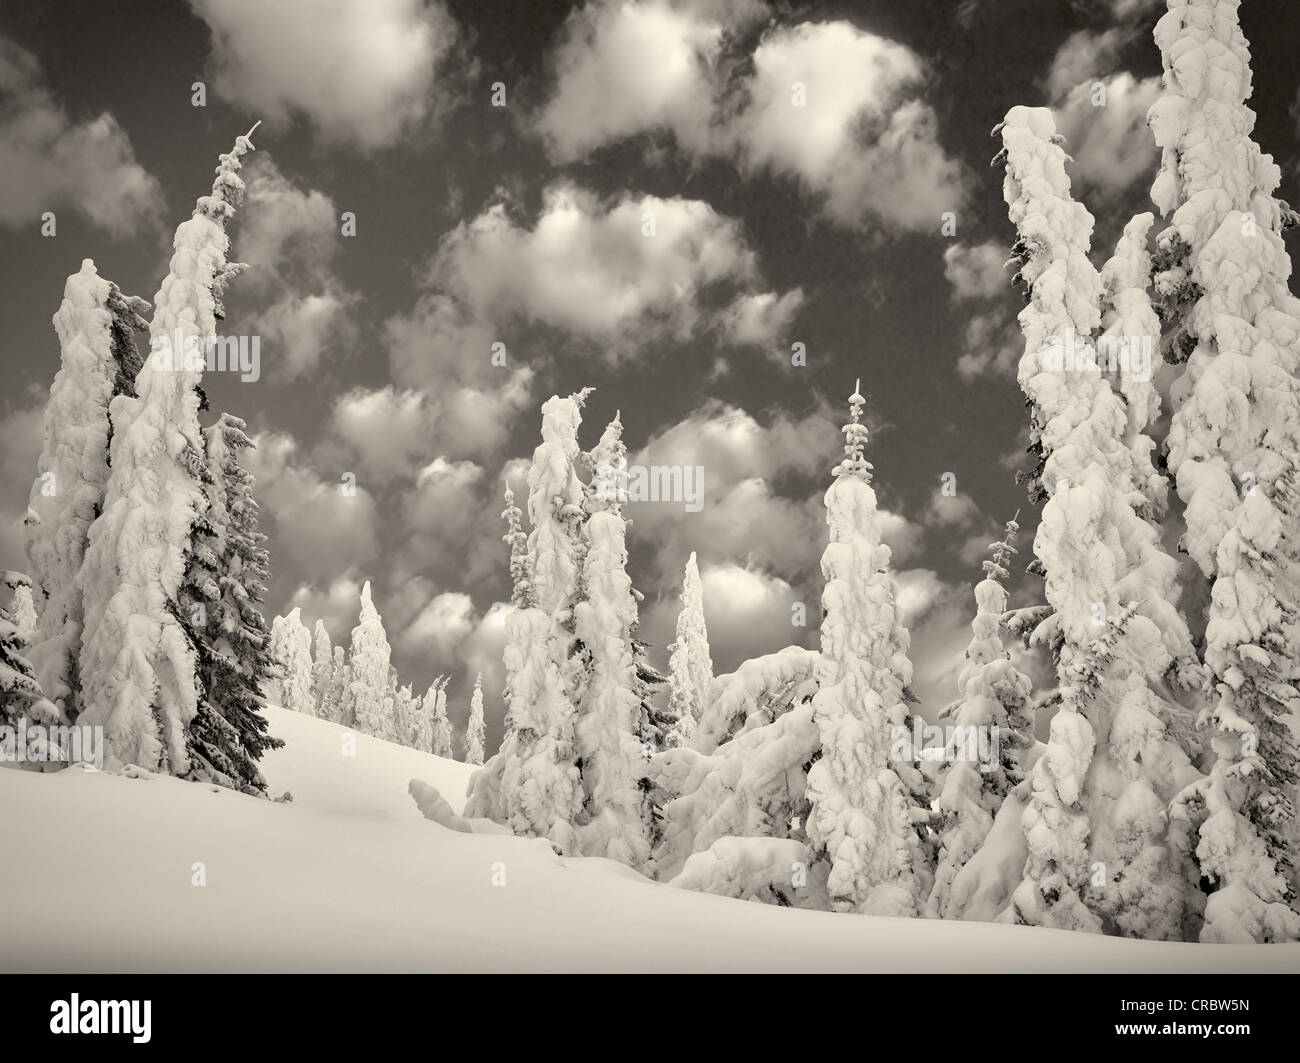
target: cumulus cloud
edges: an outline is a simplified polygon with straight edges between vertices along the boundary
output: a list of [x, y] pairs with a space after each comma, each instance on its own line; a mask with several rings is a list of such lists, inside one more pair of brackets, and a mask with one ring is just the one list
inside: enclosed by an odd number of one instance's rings
[[728, 307], [722, 317], [722, 332], [734, 343], [768, 350], [784, 361], [789, 352], [791, 323], [806, 299], [801, 287], [783, 293], [769, 292], [739, 295]]
[[[1104, 202], [1115, 198], [1138, 182], [1149, 179], [1157, 158], [1157, 149], [1146, 123], [1146, 113], [1160, 93], [1159, 77], [1139, 78], [1126, 71], [1118, 71], [1121, 50], [1138, 35], [1133, 25], [1119, 25], [1101, 32], [1081, 30], [1067, 38], [1055, 55], [1044, 82], [1059, 131], [1065, 138], [1071, 176], [1084, 190]], [[1141, 2], [1129, 4], [1125, 16], [1139, 13]]]
[[14, 227], [39, 225], [41, 212], [69, 208], [116, 237], [125, 236], [159, 219], [163, 203], [159, 182], [138, 163], [129, 137], [109, 111], [77, 123], [49, 93], [37, 58], [6, 37], [0, 36], [0, 156], [4, 161], [4, 194], [0, 198], [0, 223]]
[[1158, 157], [1157, 149], [1146, 122], [1147, 111], [1160, 95], [1160, 79], [1156, 77], [1140, 79], [1125, 71], [1105, 80], [1105, 104], [1097, 107], [1091, 84], [1079, 85], [1053, 108], [1059, 132], [1066, 138], [1066, 149], [1073, 160], [1069, 167], [1072, 177], [1102, 200], [1115, 197], [1139, 182], [1149, 180]]
[[[700, 566], [705, 617], [715, 674], [733, 671], [744, 659], [779, 650], [790, 645], [803, 645], [810, 637], [809, 628], [795, 625], [793, 606], [803, 598], [789, 583], [760, 569], [729, 562]], [[673, 639], [680, 603], [672, 594], [665, 594], [644, 615], [642, 625], [644, 635], [652, 645], [665, 646]], [[815, 621], [819, 608], [817, 602], [803, 602], [809, 623]]]
[[999, 308], [986, 313], [974, 315], [967, 323], [964, 333], [964, 349], [957, 361], [957, 370], [960, 377], [967, 382], [983, 376], [1005, 377], [1014, 380], [1023, 350], [1023, 340], [1017, 321], [1006, 309]]
[[972, 246], [957, 244], [950, 245], [944, 252], [944, 273], [953, 290], [953, 298], [958, 300], [986, 299], [1006, 293], [1009, 277], [1003, 266], [1008, 254], [1000, 244], [990, 242]]
[[709, 68], [719, 55], [724, 32], [721, 20], [702, 17], [702, 12], [681, 9], [663, 0], [640, 3], [593, 3], [572, 13], [551, 59], [556, 75], [556, 90], [538, 117], [537, 127], [557, 161], [573, 161], [606, 143], [656, 129], [674, 131], [686, 143], [703, 150], [708, 138], [714, 87]]
[[[693, 549], [704, 564], [741, 560], [748, 568], [765, 570], [798, 586], [815, 576], [826, 541], [824, 495], [829, 458], [841, 445], [834, 414], [822, 404], [801, 419], [779, 411], [760, 424], [751, 413], [717, 400], [709, 400], [686, 418], [661, 428], [646, 444], [629, 454], [632, 465], [703, 468], [703, 504], [698, 512], [685, 512], [682, 502], [631, 502], [627, 507], [633, 539], [651, 546], [656, 587], [671, 587], [680, 580], [682, 564]], [[883, 536], [900, 561], [916, 549], [915, 530], [903, 516], [886, 511], [882, 514]]]
[[937, 225], [941, 212], [961, 208], [967, 196], [963, 167], [939, 145], [935, 112], [921, 96], [927, 72], [921, 58], [904, 46], [841, 21], [778, 27], [767, 31], [751, 54], [739, 56], [731, 46], [749, 24], [767, 13], [757, 2], [726, 13], [718, 3], [685, 8], [660, 0], [637, 3], [597, 0], [572, 15], [554, 53], [555, 87], [535, 124], [556, 161], [572, 161], [607, 143], [660, 130], [670, 132], [682, 149], [698, 157], [724, 155], [747, 171], [765, 170], [797, 181], [834, 221], [855, 229], [873, 225], [912, 231]]
[[235, 259], [248, 263], [254, 284], [237, 285], [238, 298], [255, 298], [262, 306], [250, 312], [251, 326], [262, 337], [263, 361], [271, 379], [284, 383], [310, 375], [352, 345], [357, 335], [352, 313], [360, 297], [344, 288], [332, 268], [339, 249], [338, 213], [331, 198], [319, 190], [306, 188], [285, 176], [269, 153], [259, 151], [245, 171], [247, 192], [235, 243]]
[[755, 275], [755, 257], [737, 223], [695, 199], [626, 196], [607, 202], [569, 183], [560, 183], [545, 190], [541, 212], [531, 228], [516, 224], [503, 204], [495, 204], [445, 237], [430, 266], [430, 286], [455, 292], [473, 322], [512, 320], [537, 322], [595, 341], [616, 357], [630, 352], [632, 330], [640, 343], [653, 333], [687, 338], [701, 318], [700, 296], [714, 284], [745, 282]]
[[276, 123], [303, 116], [327, 139], [351, 143], [363, 149], [387, 148], [437, 115], [437, 101], [447, 93], [441, 79], [461, 34], [444, 4], [427, 0], [333, 0], [326, 12], [313, 0], [191, 0], [191, 8], [212, 29], [212, 64], [217, 88], [225, 97]]
[[301, 462], [296, 440], [284, 433], [266, 433], [255, 436], [255, 447], [247, 457], [247, 465], [257, 480], [257, 494], [264, 515], [275, 522], [277, 544], [304, 572], [345, 574], [373, 559], [378, 552], [378, 524], [374, 496], [360, 482], [350, 492], [342, 474], [350, 470], [329, 471], [325, 480], [312, 466]]

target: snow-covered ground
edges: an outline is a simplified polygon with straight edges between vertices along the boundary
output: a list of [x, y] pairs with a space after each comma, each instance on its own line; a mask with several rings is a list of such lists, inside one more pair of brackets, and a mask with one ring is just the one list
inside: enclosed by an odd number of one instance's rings
[[[48, 775], [0, 770], [0, 843], [6, 856], [0, 864], [0, 969], [8, 971], [793, 971], [1300, 971], [1300, 945], [1239, 947], [1150, 943], [987, 924], [889, 919], [784, 909], [687, 892], [646, 880], [609, 860], [559, 859], [543, 841], [453, 832], [423, 818], [406, 790], [412, 777], [433, 784], [458, 811], [470, 767], [364, 737], [356, 738], [356, 757], [343, 757], [343, 728], [302, 715], [271, 709], [271, 730], [289, 743], [264, 761], [272, 795], [293, 792], [293, 803], [274, 803], [167, 777], [96, 774], [74, 769]], [[194, 885], [199, 863], [207, 884]]]

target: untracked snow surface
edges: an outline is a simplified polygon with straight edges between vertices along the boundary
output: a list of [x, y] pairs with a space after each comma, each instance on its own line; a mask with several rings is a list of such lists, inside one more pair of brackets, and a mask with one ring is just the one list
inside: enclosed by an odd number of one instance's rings
[[1300, 971], [1300, 947], [1146, 943], [1043, 929], [836, 914], [749, 903], [657, 885], [606, 859], [559, 859], [545, 841], [455, 832], [424, 818], [407, 791], [412, 777], [432, 784], [458, 812], [470, 767], [358, 735], [355, 757], [344, 757], [344, 728], [300, 714], [270, 710], [271, 732], [287, 743], [262, 761], [272, 796], [292, 791], [293, 803], [276, 803], [169, 777], [86, 773], [80, 767], [47, 775], [0, 769], [0, 844], [7, 856], [0, 864], [0, 969], [17, 972], [242, 971], [1054, 971]]

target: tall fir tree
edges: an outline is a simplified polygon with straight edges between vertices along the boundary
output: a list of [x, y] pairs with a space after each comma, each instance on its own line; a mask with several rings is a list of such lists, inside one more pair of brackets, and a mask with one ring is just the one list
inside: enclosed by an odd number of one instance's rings
[[[1169, 798], [1195, 774], [1176, 737], [1180, 708], [1166, 697], [1171, 682], [1190, 673], [1191, 639], [1178, 609], [1177, 565], [1163, 549], [1155, 523], [1164, 495], [1145, 430], [1155, 411], [1136, 374], [1109, 365], [1117, 330], [1154, 327], [1145, 291], [1144, 215], [1131, 222], [1103, 274], [1088, 259], [1093, 221], [1086, 208], [1072, 199], [1063, 150], [1049, 109], [1015, 107], [1000, 127], [1007, 173], [1003, 191], [1019, 238], [1013, 251], [1030, 301], [1019, 317], [1026, 344], [1018, 378], [1032, 409], [1032, 438], [1040, 460], [1032, 478], [1034, 498], [1045, 501], [1034, 548], [1049, 607], [1030, 638], [1053, 653], [1061, 690], [1060, 709], [1052, 720], [1048, 749], [1035, 765], [1032, 795], [1023, 820], [1029, 852], [1024, 880], [1012, 899], [1018, 921], [1066, 928], [1161, 937], [1180, 937], [1195, 918], [1198, 900], [1176, 868], [1179, 833], [1164, 814]], [[1094, 661], [1098, 630], [1110, 627], [1121, 614], [1127, 617], [1125, 639], [1117, 652]], [[1166, 895], [1142, 888], [1157, 879], [1181, 881]], [[1099, 686], [1085, 697], [1076, 689], [1079, 675], [1091, 675]], [[1094, 333], [1108, 320], [1110, 331], [1098, 354]], [[1104, 868], [1104, 885], [1093, 883], [1096, 866]]]
[[387, 741], [396, 741], [396, 723], [393, 700], [388, 691], [391, 651], [382, 620], [372, 601], [370, 581], [365, 581], [361, 592], [359, 621], [352, 631], [349, 657], [351, 666], [350, 697], [356, 727], [362, 732]]
[[476, 676], [464, 741], [464, 762], [473, 765], [482, 765], [484, 761], [485, 727], [482, 682], [482, 675], [480, 671]]
[[318, 619], [314, 627], [313, 638], [312, 695], [316, 708], [316, 715], [329, 719], [327, 705], [334, 673], [334, 657], [333, 648], [329, 633], [322, 619]]
[[[976, 613], [958, 682], [960, 699], [940, 714], [959, 730], [954, 745], [955, 758], [944, 776], [935, 807], [941, 818], [939, 857], [929, 906], [940, 918], [958, 914], [951, 909], [951, 883], [983, 843], [1008, 792], [1024, 778], [1020, 755], [1032, 744], [1031, 680], [1014, 665], [1001, 637], [1002, 621], [1009, 600], [1003, 584], [1016, 551], [1012, 544], [1019, 526], [1014, 518], [1006, 524], [1003, 539], [993, 545], [991, 558], [983, 562], [985, 577], [975, 588]], [[980, 751], [997, 753], [996, 761], [981, 762]], [[988, 735], [997, 745], [979, 745], [983, 735]]]
[[1167, 461], [1186, 509], [1185, 547], [1209, 585], [1210, 604], [1205, 621], [1205, 663], [1213, 673], [1213, 699], [1200, 718], [1214, 754], [1209, 778], [1189, 786], [1174, 809], [1209, 889], [1200, 940], [1216, 943], [1300, 940], [1300, 917], [1290, 852], [1300, 754], [1288, 721], [1300, 713], [1300, 634], [1294, 588], [1300, 537], [1291, 509], [1300, 441], [1300, 391], [1296, 377], [1300, 354], [1300, 302], [1289, 292], [1290, 261], [1281, 234], [1297, 216], [1274, 196], [1281, 177], [1278, 165], [1252, 140], [1250, 49], [1239, 25], [1236, 0], [1171, 0], [1154, 33], [1163, 61], [1163, 91], [1148, 117], [1163, 159], [1151, 195], [1168, 224], [1157, 240], [1156, 290], [1173, 360], [1186, 365], [1171, 389], [1172, 410]]
[[198, 416], [202, 403], [202, 354], [215, 333], [222, 287], [238, 269], [226, 261], [229, 242], [225, 229], [244, 193], [239, 161], [253, 146], [248, 136], [240, 136], [231, 152], [221, 156], [211, 194], [199, 198], [193, 216], [177, 229], [169, 274], [154, 300], [156, 309], [150, 327], [152, 354], [135, 379], [137, 396], [119, 395], [109, 404], [112, 429], [109, 476], [102, 515], [92, 526], [86, 558], [79, 576], [85, 612], [80, 669], [82, 711], [79, 723], [104, 727], [105, 761], [110, 766], [132, 764], [181, 776], [190, 770], [189, 729], [199, 709], [199, 683], [193, 634], [179, 610], [180, 589], [186, 576], [196, 523], [206, 511], [204, 451]]
[[270, 736], [264, 712], [266, 683], [277, 673], [267, 626], [261, 609], [270, 575], [265, 535], [258, 529], [258, 506], [253, 494], [253, 477], [240, 463], [240, 452], [252, 446], [243, 420], [225, 413], [205, 434], [208, 465], [208, 506], [204, 521], [207, 531], [196, 546], [191, 563], [192, 572], [205, 560], [202, 598], [188, 599], [183, 587], [181, 604], [189, 609], [195, 636], [201, 694], [198, 711], [189, 730], [189, 778], [213, 782], [249, 793], [264, 794], [267, 786], [256, 764], [266, 750], [282, 747], [283, 741]]
[[900, 620], [895, 582], [889, 568], [890, 550], [882, 541], [882, 520], [871, 484], [871, 466], [863, 454], [869, 431], [860, 419], [865, 401], [856, 388], [850, 399], [851, 419], [844, 427], [844, 457], [832, 472], [835, 478], [825, 497], [829, 542], [821, 560], [825, 581], [818, 690], [811, 704], [823, 755], [808, 772], [808, 837], [812, 848], [831, 865], [827, 886], [835, 910], [907, 916], [922, 912], [930, 883], [916, 827], [922, 816], [899, 772], [897, 734], [907, 732], [905, 689], [910, 682], [909, 637]]
[[70, 722], [80, 711], [79, 661], [85, 609], [79, 575], [85, 559], [90, 527], [102, 510], [109, 473], [110, 403], [116, 395], [135, 396], [135, 380], [142, 364], [134, 336], [149, 325], [142, 315], [151, 309], [145, 300], [124, 296], [114, 284], [99, 276], [91, 259], [84, 259], [78, 272], [68, 277], [61, 306], [52, 319], [60, 342], [60, 367], [55, 376], [45, 411], [42, 445], [26, 518], [25, 547], [40, 603], [38, 627], [28, 654], [42, 687]]
[[278, 667], [278, 675], [275, 689], [281, 707], [307, 715], [315, 715], [315, 704], [312, 691], [311, 633], [301, 621], [301, 607], [294, 607], [287, 615], [275, 617], [271, 629], [270, 652]]
[[[643, 775], [640, 736], [642, 706], [636, 690], [636, 666], [632, 635], [637, 619], [636, 603], [627, 571], [626, 523], [618, 496], [607, 499], [592, 497], [590, 513], [583, 530], [585, 547], [581, 552], [582, 593], [575, 606], [575, 633], [589, 659], [589, 672], [578, 709], [575, 735], [583, 789], [583, 807], [576, 820], [583, 855], [605, 856], [641, 870], [649, 866], [651, 809], [640, 780]], [[621, 421], [616, 414], [593, 453], [598, 468], [620, 467], [625, 456]]]
[[690, 745], [698, 722], [707, 707], [713, 672], [703, 608], [702, 587], [695, 552], [691, 552], [686, 564], [681, 597], [682, 605], [677, 621], [675, 642], [670, 648], [669, 715], [674, 720], [667, 744], [671, 746]]

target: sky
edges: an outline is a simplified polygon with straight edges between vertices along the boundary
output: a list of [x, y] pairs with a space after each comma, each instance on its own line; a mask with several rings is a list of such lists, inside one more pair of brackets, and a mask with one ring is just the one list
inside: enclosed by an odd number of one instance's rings
[[[401, 678], [421, 693], [436, 674], [450, 673], [451, 716], [462, 727], [475, 672], [485, 672], [491, 749], [501, 734], [501, 638], [509, 585], [500, 514], [507, 481], [521, 496], [545, 398], [590, 386], [580, 441], [589, 448], [618, 411], [633, 463], [703, 467], [703, 506], [648, 501], [629, 505], [630, 576], [641, 593], [641, 633], [664, 666], [686, 557], [697, 551], [716, 672], [791, 644], [816, 646], [825, 526], [823, 502], [855, 380], [868, 400], [869, 447], [926, 715], [952, 699], [986, 547], [1018, 509], [1027, 556], [1036, 516], [1014, 474], [1025, 466], [1026, 412], [1015, 379], [1021, 297], [1003, 267], [1012, 239], [990, 132], [1012, 105], [1051, 106], [1066, 138], [1075, 193], [1097, 218], [1093, 257], [1099, 266], [1131, 215], [1147, 209], [1157, 154], [1144, 118], [1159, 89], [1160, 60], [1151, 39], [1160, 0], [893, 0], [802, 4], [739, 0], [606, 0], [580, 5], [502, 0], [53, 0], [0, 3], [0, 492], [0, 568], [25, 569], [20, 522], [35, 472], [43, 405], [60, 356], [50, 319], [84, 257], [125, 291], [151, 300], [165, 274], [172, 233], [208, 188], [217, 157], [257, 121], [246, 202], [232, 226], [232, 257], [250, 266], [227, 290], [225, 333], [259, 337], [261, 375], [207, 374], [208, 420], [227, 410], [246, 419], [258, 445], [250, 457], [273, 563], [267, 618], [295, 606], [344, 642], [356, 621], [360, 583], [371, 580]], [[1300, 10], [1257, 0], [1240, 12], [1254, 58], [1256, 138], [1283, 168], [1281, 198], [1300, 203], [1300, 79], [1292, 62]], [[1039, 601], [1042, 583], [1017, 568], [1010, 585], [1018, 603]], [[45, 211], [55, 212], [55, 235], [41, 235]]]

